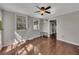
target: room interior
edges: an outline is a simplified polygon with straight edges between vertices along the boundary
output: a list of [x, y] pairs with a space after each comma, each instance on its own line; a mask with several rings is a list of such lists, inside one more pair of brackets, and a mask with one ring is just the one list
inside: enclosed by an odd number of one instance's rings
[[79, 3], [0, 3], [0, 55], [79, 55]]

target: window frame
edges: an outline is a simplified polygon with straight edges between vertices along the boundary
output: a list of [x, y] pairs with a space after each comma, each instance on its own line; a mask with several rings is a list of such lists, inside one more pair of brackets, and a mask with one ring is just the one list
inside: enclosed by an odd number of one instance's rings
[[[33, 20], [33, 30], [38, 30], [40, 29], [40, 25], [39, 27], [40, 24], [39, 22], [41, 21], [38, 20]], [[35, 26], [34, 22], [38, 22], [37, 26], [36, 24], [37, 28], [35, 29], [34, 28], [34, 24]]]
[[[15, 21], [16, 25], [15, 26], [17, 31], [26, 31], [28, 28], [28, 21], [27, 23], [28, 17], [27, 16], [21, 15], [15, 15], [15, 19], [16, 23]], [[23, 19], [25, 16], [25, 29], [17, 29], [17, 25], [18, 21], [17, 18], [18, 16], [23, 18], [21, 19], [22, 23], [23, 23]], [[23, 24], [22, 24], [22, 25], [23, 25]]]

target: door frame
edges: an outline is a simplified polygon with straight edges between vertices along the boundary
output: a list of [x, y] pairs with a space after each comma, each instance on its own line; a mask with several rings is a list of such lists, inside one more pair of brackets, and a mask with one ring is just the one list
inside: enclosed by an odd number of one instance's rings
[[[56, 38], [57, 30], [57, 20], [55, 18], [54, 20], [50, 20], [50, 36], [53, 35], [55, 35]], [[52, 31], [51, 25], [54, 24], [55, 28], [54, 29], [54, 34]]]

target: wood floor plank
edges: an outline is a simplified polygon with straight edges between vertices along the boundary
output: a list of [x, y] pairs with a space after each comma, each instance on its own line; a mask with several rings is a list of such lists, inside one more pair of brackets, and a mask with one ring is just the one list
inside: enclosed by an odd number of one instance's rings
[[[55, 37], [52, 36], [48, 38], [46, 37], [40, 37], [30, 40], [27, 41], [21, 45], [17, 47], [16, 48], [10, 50], [10, 49], [11, 48], [7, 48], [8, 46], [2, 48], [1, 52], [0, 50], [0, 55], [18, 55], [16, 54], [21, 55], [36, 55], [40, 54], [45, 55], [79, 55], [79, 48], [78, 50], [79, 47], [75, 45], [74, 45], [64, 42], [56, 40]], [[10, 51], [6, 52], [7, 49], [9, 49]], [[20, 52], [22, 53], [19, 53]]]

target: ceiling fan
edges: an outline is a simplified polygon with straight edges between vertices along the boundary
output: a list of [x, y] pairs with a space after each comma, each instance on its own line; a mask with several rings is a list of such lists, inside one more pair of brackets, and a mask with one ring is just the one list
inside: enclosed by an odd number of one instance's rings
[[51, 8], [51, 6], [45, 7], [43, 7], [35, 6], [40, 10], [35, 12], [36, 13], [41, 13], [41, 15], [44, 15], [44, 13], [50, 14], [52, 12], [46, 11]]

